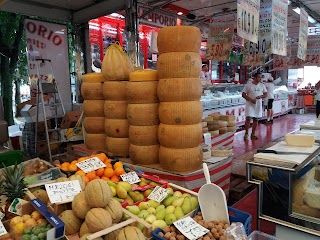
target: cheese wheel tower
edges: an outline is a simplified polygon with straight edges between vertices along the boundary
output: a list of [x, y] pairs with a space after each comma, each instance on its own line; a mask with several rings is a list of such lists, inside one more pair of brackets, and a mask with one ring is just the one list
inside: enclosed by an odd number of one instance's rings
[[159, 102], [157, 94], [158, 78], [158, 71], [146, 69], [147, 70], [140, 70], [132, 72], [129, 79], [126, 90], [126, 95], [128, 103], [127, 114], [129, 125], [129, 140], [130, 144], [129, 151], [129, 155], [132, 161], [136, 164], [150, 165], [159, 163], [159, 150], [158, 133], [159, 119], [158, 114], [159, 106]]
[[180, 172], [188, 172], [200, 169], [202, 165], [202, 151], [200, 146], [202, 139], [202, 126], [201, 121], [203, 109], [200, 100], [202, 93], [202, 88], [200, 79], [200, 75], [202, 63], [199, 51], [201, 43], [201, 35], [200, 31], [197, 27], [187, 26], [180, 26], [176, 27], [166, 27], [161, 29], [158, 35], [158, 48], [160, 55], [158, 59], [157, 68], [159, 76], [159, 82], [157, 91], [160, 102], [159, 107], [159, 114], [160, 124], [158, 130], [158, 138], [160, 143], [159, 156], [159, 161], [162, 168], [169, 171]]
[[105, 149], [104, 144], [106, 136], [104, 129], [104, 98], [102, 89], [103, 85], [106, 80], [101, 73], [89, 73], [84, 75], [81, 87], [81, 94], [84, 99], [83, 109], [85, 118], [83, 124], [85, 131], [85, 136], [84, 136], [86, 147], [89, 149], [102, 151]]

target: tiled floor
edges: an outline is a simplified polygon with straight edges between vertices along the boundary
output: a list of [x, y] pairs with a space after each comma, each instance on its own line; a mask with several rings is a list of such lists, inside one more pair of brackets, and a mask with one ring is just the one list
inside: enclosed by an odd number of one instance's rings
[[[259, 139], [257, 140], [248, 140], [244, 141], [244, 137], [245, 131], [238, 131], [235, 135], [233, 146], [234, 150], [234, 159], [232, 165], [232, 173], [235, 174], [245, 176], [246, 172], [246, 161], [252, 158], [253, 151], [265, 145], [274, 140], [278, 139], [282, 137], [286, 134], [299, 129], [301, 124], [309, 121], [315, 119], [315, 114], [305, 114], [301, 115], [297, 114], [289, 114], [275, 119], [274, 120], [273, 124], [267, 124], [259, 123], [257, 128], [256, 133]], [[252, 132], [250, 128], [249, 133]]]

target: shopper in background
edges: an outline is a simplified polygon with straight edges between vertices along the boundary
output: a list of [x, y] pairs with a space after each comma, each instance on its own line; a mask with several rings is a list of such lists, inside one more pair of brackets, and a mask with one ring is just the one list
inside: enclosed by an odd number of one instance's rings
[[265, 85], [267, 92], [267, 123], [273, 122], [273, 110], [274, 92], [275, 86], [273, 82], [273, 77], [270, 77], [266, 80], [268, 81], [263, 84]]
[[261, 80], [262, 76], [261, 73], [256, 73], [252, 82], [248, 82], [245, 86], [242, 93], [242, 98], [246, 99], [246, 103], [245, 114], [246, 118], [245, 127], [245, 133], [244, 140], [246, 140], [250, 137], [248, 133], [251, 121], [251, 118], [253, 121], [251, 139], [255, 140], [259, 138], [255, 135], [255, 132], [258, 124], [258, 120], [262, 117], [263, 110], [262, 105], [262, 99], [266, 97], [267, 96], [267, 92], [266, 88], [262, 82], [261, 84]]
[[209, 70], [207, 65], [205, 64], [202, 65], [202, 70], [200, 76], [201, 81], [204, 81], [211, 82], [211, 79]]
[[319, 117], [320, 113], [320, 81], [318, 81], [315, 86], [316, 92], [316, 101], [317, 99], [316, 108], [316, 114], [317, 118]]

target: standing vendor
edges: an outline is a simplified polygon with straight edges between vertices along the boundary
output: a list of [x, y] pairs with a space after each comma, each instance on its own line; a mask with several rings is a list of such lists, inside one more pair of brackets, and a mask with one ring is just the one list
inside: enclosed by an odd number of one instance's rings
[[201, 81], [211, 82], [211, 79], [209, 70], [207, 65], [205, 64], [202, 65], [202, 70], [200, 76]]
[[316, 114], [317, 118], [319, 117], [320, 113], [320, 81], [318, 81], [315, 86], [316, 92], [316, 101], [317, 99], [316, 106]]
[[264, 83], [267, 91], [267, 122], [273, 122], [273, 110], [274, 92], [275, 86], [273, 82], [274, 78], [270, 76], [267, 81], [267, 82]]
[[258, 124], [258, 120], [262, 117], [263, 110], [262, 103], [262, 99], [266, 97], [267, 95], [267, 91], [265, 86], [261, 81], [262, 76], [261, 73], [256, 73], [252, 82], [248, 82], [245, 86], [242, 93], [242, 97], [246, 100], [245, 113], [246, 117], [245, 128], [245, 133], [244, 140], [246, 140], [250, 137], [248, 133], [251, 121], [251, 118], [253, 121], [251, 139], [255, 140], [259, 138], [255, 135], [256, 128]]

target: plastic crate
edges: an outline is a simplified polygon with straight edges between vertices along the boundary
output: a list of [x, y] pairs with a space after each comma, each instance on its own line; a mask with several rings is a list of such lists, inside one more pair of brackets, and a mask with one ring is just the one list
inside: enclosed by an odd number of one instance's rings
[[[243, 224], [247, 235], [249, 235], [251, 231], [251, 227], [252, 217], [251, 215], [245, 212], [229, 207], [228, 206], [229, 218], [230, 222], [240, 222]], [[157, 228], [153, 233], [153, 240], [166, 240], [166, 239], [159, 236], [158, 234], [159, 232], [163, 232], [163, 230], [159, 228]], [[199, 212], [200, 208], [199, 206], [198, 208], [195, 212], [194, 216]], [[261, 240], [267, 240], [267, 238], [265, 239], [258, 239]], [[252, 239], [255, 240], [256, 240], [256, 238]], [[276, 237], [274, 240], [277, 240]], [[270, 238], [271, 239], [273, 240], [274, 239]]]
[[3, 168], [5, 164], [6, 168], [7, 167], [12, 165], [19, 164], [23, 161], [24, 153], [24, 152], [19, 150], [16, 150], [12, 151], [0, 154], [0, 168]]
[[259, 231], [254, 231], [249, 235], [248, 239], [251, 240], [280, 240], [280, 239], [275, 237], [271, 235], [266, 234]]

